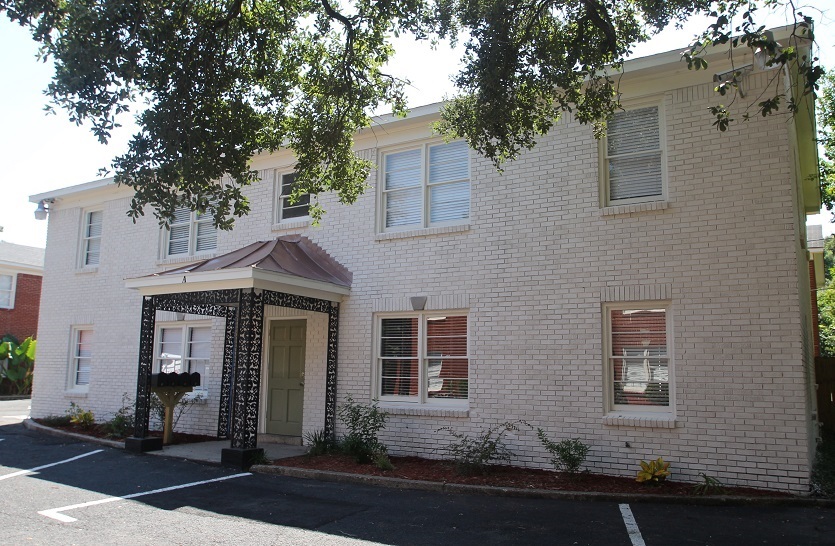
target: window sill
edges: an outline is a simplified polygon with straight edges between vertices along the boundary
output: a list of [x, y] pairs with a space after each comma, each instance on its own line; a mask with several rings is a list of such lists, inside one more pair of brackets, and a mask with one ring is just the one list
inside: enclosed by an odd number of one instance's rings
[[443, 407], [419, 406], [386, 405], [382, 402], [379, 407], [387, 413], [391, 415], [431, 416], [436, 417], [445, 417], [464, 418], [469, 417], [469, 409], [466, 407]]
[[93, 274], [97, 273], [99, 268], [98, 266], [86, 266], [77, 269], [76, 274], [80, 275]]
[[294, 229], [301, 229], [306, 228], [310, 226], [311, 222], [309, 217], [306, 217], [302, 219], [297, 219], [279, 222], [272, 225], [271, 230], [274, 231], [282, 231]]
[[70, 389], [65, 391], [65, 397], [82, 398], [87, 398], [88, 394], [88, 390], [80, 390]]
[[186, 263], [199, 261], [214, 258], [217, 254], [213, 252], [211, 253], [204, 253], [192, 255], [167, 258], [157, 260], [156, 265], [160, 266]]
[[418, 237], [432, 235], [458, 233], [465, 232], [470, 230], [470, 224], [465, 224], [439, 227], [421, 228], [411, 230], [395, 231], [391, 232], [379, 233], [375, 236], [375, 241], [382, 241]]
[[659, 200], [659, 201], [607, 206], [600, 209], [601, 213], [601, 216], [609, 216], [659, 210], [664, 210], [668, 208], [668, 201], [664, 200]]
[[652, 428], [663, 428], [672, 429], [677, 427], [677, 423], [674, 415], [663, 413], [611, 413], [603, 417], [602, 421], [604, 425], [615, 426], [626, 426]]

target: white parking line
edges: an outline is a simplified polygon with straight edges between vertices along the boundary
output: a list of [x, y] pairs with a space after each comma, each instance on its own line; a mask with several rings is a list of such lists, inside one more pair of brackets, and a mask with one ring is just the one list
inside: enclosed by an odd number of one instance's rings
[[99, 449], [64, 460], [36, 467], [31, 469], [18, 471], [7, 475], [0, 476], [0, 480], [3, 480], [19, 476], [33, 473], [43, 469], [74, 461], [85, 457], [104, 451]]
[[645, 546], [645, 543], [639, 529], [633, 514], [628, 504], [620, 504], [619, 506], [621, 514], [625, 524], [629, 537], [633, 546]]
[[247, 472], [213, 479], [194, 482], [143, 492], [131, 494], [119, 497], [110, 497], [93, 501], [51, 509], [39, 511], [38, 514], [66, 523], [77, 521], [77, 519], [61, 513], [70, 510], [135, 498], [143, 496], [185, 488], [247, 476], [252, 474]]

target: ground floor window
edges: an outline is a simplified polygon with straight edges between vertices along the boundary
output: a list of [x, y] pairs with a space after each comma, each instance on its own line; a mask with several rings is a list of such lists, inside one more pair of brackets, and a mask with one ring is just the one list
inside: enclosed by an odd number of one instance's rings
[[606, 305], [606, 328], [608, 392], [608, 405], [610, 409], [622, 411], [671, 411], [672, 376], [669, 349], [669, 309], [666, 303], [644, 303], [639, 305], [633, 304]]
[[155, 372], [174, 373], [199, 373], [201, 377], [200, 387], [195, 387], [193, 391], [206, 393], [206, 370], [211, 354], [211, 327], [207, 325], [187, 325], [167, 326], [158, 327], [156, 338], [155, 365]]
[[426, 312], [384, 316], [378, 317], [378, 347], [377, 351], [378, 395], [381, 400], [421, 403], [464, 403], [468, 398], [468, 324], [467, 315], [463, 313]]
[[88, 329], [77, 328], [73, 330], [72, 339], [71, 377], [70, 382], [72, 388], [79, 389], [86, 389], [90, 383], [92, 352], [92, 343], [93, 329]]

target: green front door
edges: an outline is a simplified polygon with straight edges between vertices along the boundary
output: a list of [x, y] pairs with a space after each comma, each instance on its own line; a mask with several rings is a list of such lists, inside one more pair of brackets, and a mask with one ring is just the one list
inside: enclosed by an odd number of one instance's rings
[[269, 366], [268, 385], [268, 402], [266, 426], [266, 433], [293, 436], [302, 436], [306, 325], [305, 321], [273, 321], [270, 331]]

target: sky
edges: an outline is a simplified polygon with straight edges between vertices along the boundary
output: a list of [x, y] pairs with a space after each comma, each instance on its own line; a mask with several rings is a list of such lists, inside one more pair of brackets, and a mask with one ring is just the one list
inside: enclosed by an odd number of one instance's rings
[[[0, 14], [0, 113], [0, 224], [3, 228], [0, 239], [17, 244], [45, 247], [47, 222], [34, 220], [34, 206], [28, 196], [99, 179], [99, 169], [108, 167], [112, 158], [123, 153], [134, 130], [131, 117], [124, 119], [125, 127], [115, 132], [107, 145], [100, 144], [87, 127], [74, 125], [63, 111], [47, 116], [44, 111], [47, 100], [43, 94], [52, 74], [52, 65], [36, 60], [37, 45], [23, 28], [9, 22], [4, 14]], [[400, 38], [397, 47], [398, 54], [390, 64], [389, 73], [413, 81], [408, 93], [410, 107], [440, 101], [454, 91], [448, 77], [457, 71], [462, 50], [452, 51], [443, 44], [433, 51], [427, 45]], [[816, 33], [822, 65], [835, 69], [835, 0], [815, 0], [813, 9], [807, 10], [816, 22]], [[706, 27], [706, 19], [693, 19], [681, 29], [669, 29], [636, 48], [635, 57], [675, 50], [683, 50], [693, 36]], [[829, 223], [830, 213], [810, 217], [809, 224], [822, 224], [826, 235], [835, 233], [835, 224]], [[785, 25], [785, 15], [777, 13], [764, 22], [769, 27]]]

